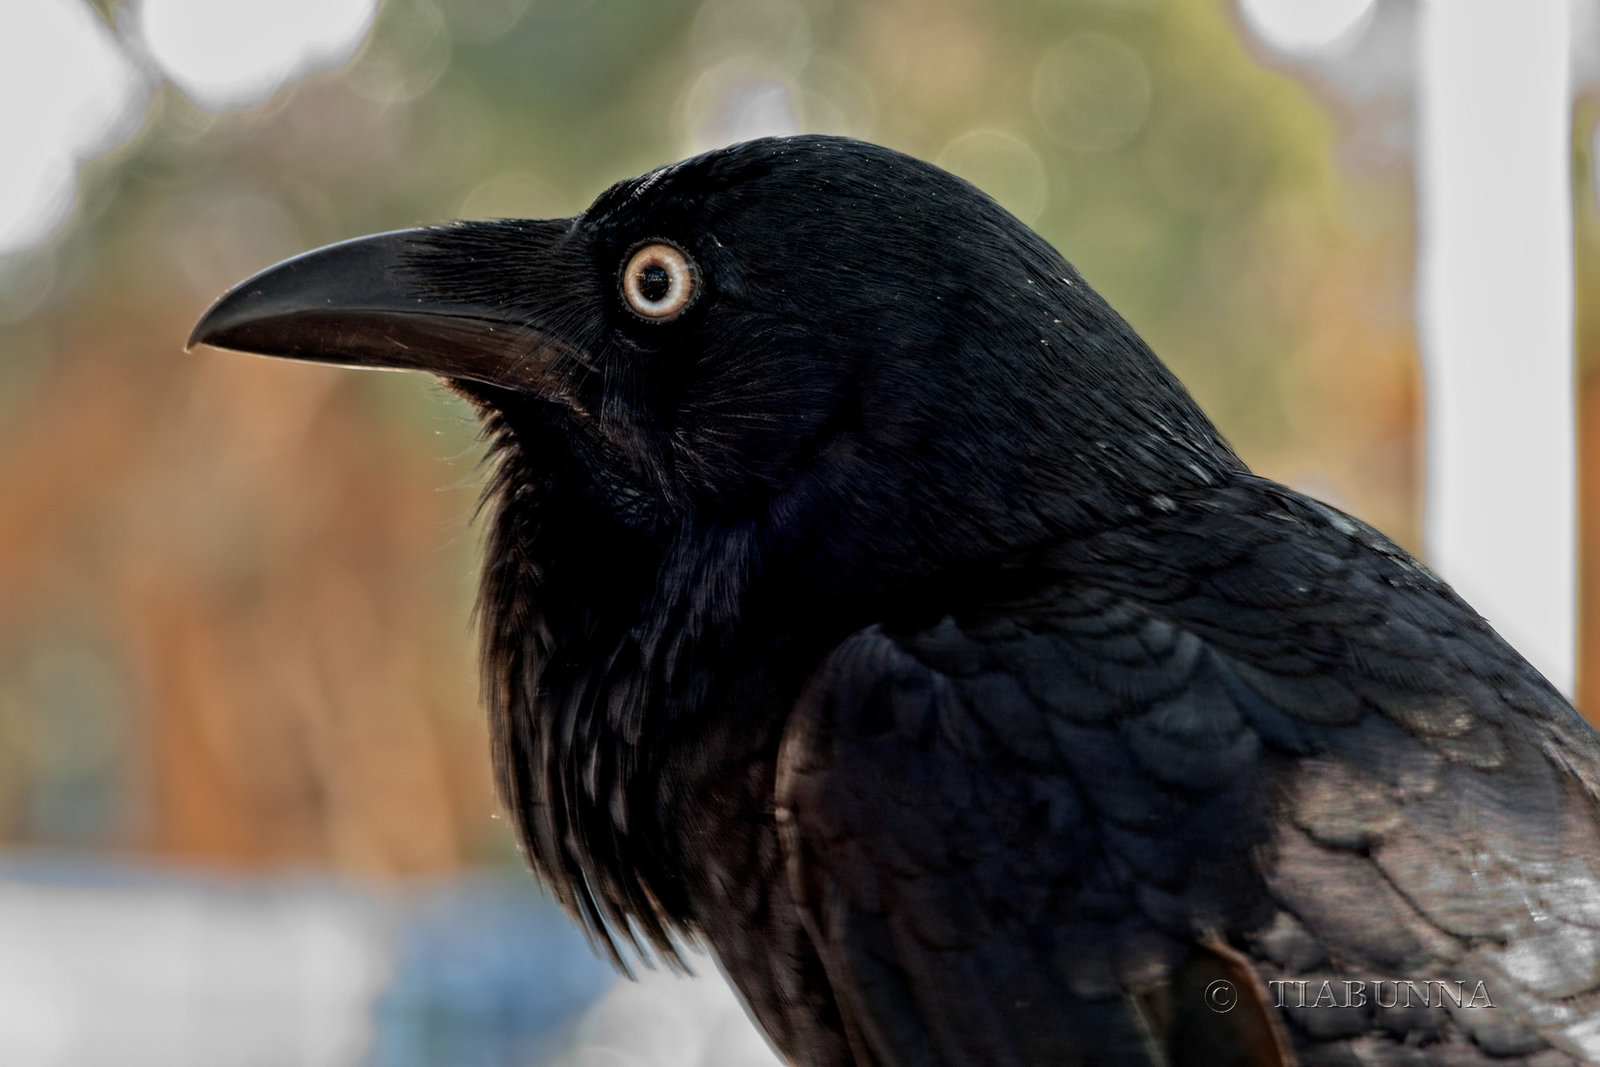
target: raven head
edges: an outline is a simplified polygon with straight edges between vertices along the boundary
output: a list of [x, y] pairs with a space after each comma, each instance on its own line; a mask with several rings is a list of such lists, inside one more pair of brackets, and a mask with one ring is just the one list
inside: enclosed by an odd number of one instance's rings
[[741, 143], [617, 184], [573, 220], [472, 222], [377, 235], [317, 250], [269, 269], [226, 294], [199, 322], [190, 341], [267, 354], [364, 366], [419, 369], [445, 377], [513, 437], [547, 439], [553, 426], [574, 463], [623, 522], [650, 528], [754, 522], [780, 543], [822, 538], [866, 573], [926, 569], [1007, 552], [1180, 483], [1205, 480], [1238, 462], [1181, 388], [1129, 328], [1043, 240], [962, 179], [887, 149], [835, 137], [807, 136]]

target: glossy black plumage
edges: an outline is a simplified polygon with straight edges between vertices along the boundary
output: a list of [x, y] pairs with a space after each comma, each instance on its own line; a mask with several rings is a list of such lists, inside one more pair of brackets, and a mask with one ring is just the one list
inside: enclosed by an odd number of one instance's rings
[[[1600, 1059], [1600, 745], [1573, 709], [1446, 586], [1378, 533], [1342, 513], [1251, 474], [1139, 338], [1047, 244], [967, 184], [922, 163], [857, 141], [810, 137], [749, 142], [617, 185], [576, 220], [466, 224], [383, 236], [311, 254], [243, 283], [202, 319], [194, 340], [293, 357], [434, 370], [478, 404], [496, 457], [481, 605], [486, 687], [500, 788], [536, 872], [602, 944], [707, 942], [780, 1052], [799, 1064], [1573, 1064]], [[625, 307], [619, 273], [635, 248], [665, 241], [694, 263], [699, 295], [671, 322], [645, 321]], [[1352, 982], [1445, 982], [1493, 1001], [1434, 1007], [1349, 1004]], [[1324, 981], [1350, 1006], [1316, 1002]]]

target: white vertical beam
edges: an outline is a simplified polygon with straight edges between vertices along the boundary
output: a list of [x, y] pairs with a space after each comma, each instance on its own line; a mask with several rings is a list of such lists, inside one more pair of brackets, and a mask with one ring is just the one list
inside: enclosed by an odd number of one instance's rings
[[1569, 0], [1425, 0], [1422, 9], [1418, 157], [1419, 262], [1418, 311], [1426, 385], [1427, 464], [1426, 541], [1429, 562], [1559, 687], [1570, 696], [1575, 685], [1576, 529], [1573, 359], [1573, 274], [1570, 169]]

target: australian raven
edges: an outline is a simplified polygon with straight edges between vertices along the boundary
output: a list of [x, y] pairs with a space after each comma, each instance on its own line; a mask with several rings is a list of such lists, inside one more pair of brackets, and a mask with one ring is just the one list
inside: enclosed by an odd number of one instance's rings
[[1600, 1061], [1600, 740], [1574, 709], [1445, 584], [1380, 533], [1341, 512], [1251, 473], [1141, 339], [1046, 242], [966, 182], [901, 154], [847, 139], [810, 136], [741, 143], [618, 184], [571, 220], [470, 222], [368, 237], [305, 254], [240, 284], [205, 314], [190, 342], [294, 358], [430, 371], [477, 405], [495, 461], [481, 598], [483, 658], [498, 784], [534, 871], [603, 947], [708, 944], [774, 1045], [794, 1064], [1569, 1064]]

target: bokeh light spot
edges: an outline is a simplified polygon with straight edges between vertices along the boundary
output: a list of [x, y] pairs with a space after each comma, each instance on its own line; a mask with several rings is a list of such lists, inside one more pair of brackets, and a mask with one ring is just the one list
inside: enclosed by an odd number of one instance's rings
[[1024, 222], [1034, 223], [1043, 211], [1047, 198], [1047, 179], [1044, 165], [1039, 155], [1027, 141], [1009, 132], [993, 129], [978, 129], [963, 134], [946, 145], [935, 160], [939, 165], [979, 187]]
[[812, 57], [802, 74], [800, 82], [800, 105], [804, 128], [809, 131], [869, 138], [879, 111], [873, 87], [857, 67], [823, 53]]
[[132, 132], [142, 112], [145, 95], [142, 79], [118, 48], [109, 28], [78, 0], [33, 0], [0, 4], [0, 101], [0, 143], [5, 163], [0, 168], [0, 255], [33, 246], [47, 239], [69, 216], [74, 202], [76, 165], [80, 160], [105, 149]]
[[351, 86], [361, 96], [379, 104], [395, 104], [417, 99], [433, 88], [449, 65], [452, 52], [452, 39], [443, 14], [431, 3], [418, 0], [408, 5], [406, 19], [386, 19], [375, 33], [373, 42], [347, 76]]
[[1353, 40], [1371, 19], [1375, 0], [1239, 0], [1240, 10], [1247, 24], [1267, 44], [1286, 52], [1314, 52], [1337, 47]]
[[767, 64], [752, 57], [736, 57], [713, 67], [702, 74], [684, 98], [683, 112], [689, 152], [701, 151], [758, 137], [788, 135], [799, 132], [800, 127], [795, 108], [793, 89], [787, 82], [775, 78]]
[[351, 57], [371, 26], [378, 0], [275, 0], [271, 4], [252, 0], [141, 0], [135, 11], [136, 28], [154, 60], [174, 83], [199, 105], [214, 112], [261, 102], [283, 85], [310, 70], [337, 66]]

